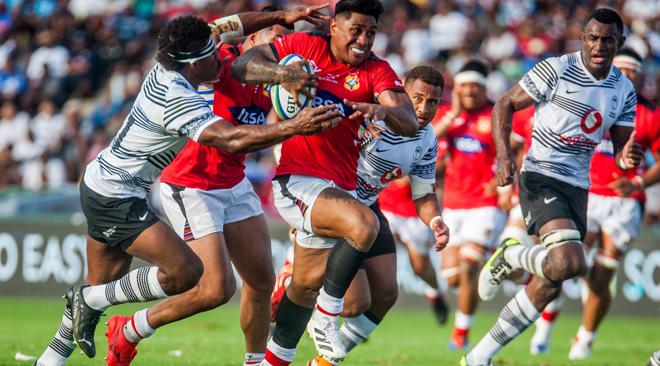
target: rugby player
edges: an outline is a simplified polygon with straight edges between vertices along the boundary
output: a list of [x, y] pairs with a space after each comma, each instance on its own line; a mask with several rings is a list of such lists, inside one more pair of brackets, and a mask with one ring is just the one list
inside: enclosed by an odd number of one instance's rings
[[[406, 247], [413, 272], [427, 284], [424, 290], [425, 297], [429, 300], [435, 317], [439, 324], [445, 324], [448, 316], [449, 306], [438, 283], [436, 270], [431, 261], [429, 254], [430, 249], [436, 242], [433, 231], [419, 218], [412, 195], [410, 179], [402, 178], [393, 182], [379, 194], [378, 203], [388, 222], [393, 235]], [[436, 178], [438, 174], [436, 170]]]
[[[579, 329], [568, 356], [572, 360], [590, 358], [592, 345], [597, 333], [597, 328], [607, 313], [611, 300], [610, 283], [619, 265], [621, 259], [637, 236], [642, 223], [642, 204], [644, 200], [644, 188], [660, 181], [660, 168], [657, 164], [645, 171], [636, 169], [623, 171], [612, 164], [614, 159], [612, 142], [609, 136], [605, 137], [598, 146], [591, 160], [589, 200], [587, 215], [587, 232], [584, 243], [590, 249], [598, 240], [598, 245], [589, 276], [585, 280], [589, 290], [583, 310], [583, 324]], [[612, 62], [633, 84], [637, 93], [637, 99], [635, 124], [636, 138], [644, 151], [649, 150], [658, 159], [660, 155], [660, 108], [640, 93], [643, 85], [642, 58], [631, 49], [622, 49]], [[548, 342], [552, 332], [545, 332], [543, 341]]]
[[[336, 105], [306, 109], [296, 118], [276, 125], [258, 126], [242, 125], [238, 127], [215, 115], [196, 89], [201, 82], [217, 79], [228, 59], [218, 60], [218, 49], [211, 35], [211, 30], [204, 20], [190, 16], [174, 19], [160, 32], [157, 43], [156, 64], [147, 76], [130, 113], [111, 144], [88, 164], [80, 185], [82, 207], [88, 223], [87, 248], [88, 284], [69, 287], [65, 296], [68, 303], [58, 332], [36, 365], [63, 365], [75, 348], [74, 341], [88, 357], [95, 357], [94, 333], [103, 311], [112, 305], [161, 299], [188, 291], [197, 285], [204, 271], [203, 262], [183, 240], [148, 208], [145, 198], [156, 175], [172, 161], [189, 140], [233, 153], [245, 153], [266, 148], [298, 134], [315, 134], [339, 123], [339, 112], [330, 112]], [[109, 365], [128, 365], [135, 355], [135, 340], [146, 338], [167, 321], [170, 314], [146, 309], [135, 314], [132, 318], [114, 317], [109, 320], [109, 351], [107, 359]], [[138, 257], [153, 265], [129, 272], [132, 257]]]
[[527, 248], [514, 239], [504, 241], [484, 267], [479, 277], [479, 296], [485, 300], [490, 300], [513, 269], [523, 268], [535, 275], [526, 288], [522, 290], [506, 305], [494, 327], [461, 361], [461, 365], [488, 365], [498, 351], [532, 324], [540, 315], [545, 306], [560, 294], [562, 281], [585, 274], [587, 268], [582, 246], [586, 231], [587, 202], [589, 185], [589, 164], [595, 148], [609, 131], [613, 146], [614, 161], [617, 167], [627, 170], [638, 166], [642, 158], [641, 147], [635, 140], [634, 125], [636, 94], [633, 85], [616, 67], [612, 67], [612, 60], [625, 41], [622, 18], [612, 9], [598, 9], [587, 16], [582, 35], [584, 50], [544, 60], [523, 76], [522, 80], [499, 99], [493, 110], [493, 135], [497, 150], [497, 182], [500, 187], [511, 184], [518, 169], [510, 147], [511, 120], [514, 112], [535, 104], [535, 118], [533, 126], [533, 140], [518, 182], [520, 202], [528, 232], [539, 237], [542, 244]]
[[[440, 104], [444, 80], [439, 70], [429, 66], [417, 66], [407, 74], [404, 84], [405, 89], [413, 102], [419, 125], [419, 132], [412, 138], [399, 136], [386, 129], [383, 122], [375, 122], [380, 130], [377, 137], [365, 132], [359, 159], [357, 193], [359, 200], [370, 207], [380, 221], [380, 230], [376, 239], [346, 294], [345, 303], [341, 316], [346, 318], [338, 332], [346, 354], [372, 334], [395, 303], [398, 296], [396, 249], [393, 234], [383, 213], [379, 207], [379, 193], [396, 179], [409, 178], [416, 213], [426, 226], [418, 229], [432, 229], [435, 251], [443, 250], [449, 239], [449, 231], [442, 219], [440, 206], [435, 191], [435, 164], [437, 157], [437, 140], [429, 124]], [[307, 366], [335, 366], [339, 361], [320, 355], [308, 362]], [[310, 331], [311, 338], [316, 335]]]
[[[379, 0], [341, 0], [336, 4], [334, 17], [330, 23], [331, 35], [318, 32], [291, 34], [271, 44], [254, 47], [237, 58], [231, 66], [231, 75], [240, 82], [250, 84], [279, 83], [292, 93], [298, 104], [298, 92], [313, 100], [313, 105], [338, 104], [343, 116], [339, 127], [310, 138], [295, 138], [284, 143], [273, 186], [276, 207], [284, 219], [297, 230], [292, 281], [282, 298], [276, 313], [276, 325], [262, 365], [287, 365], [292, 362], [297, 345], [311, 316], [315, 343], [321, 354], [337, 360], [346, 356], [338, 335], [338, 317], [343, 309], [344, 295], [360, 267], [379, 231], [379, 220], [373, 212], [356, 198], [357, 172], [360, 144], [358, 132], [363, 119], [383, 120], [391, 131], [398, 135], [413, 137], [417, 134], [418, 124], [412, 103], [390, 65], [371, 54], [379, 17], [384, 10]], [[309, 74], [298, 68], [295, 73], [277, 63], [288, 54], [298, 54], [308, 61], [315, 74]], [[308, 87], [318, 88], [313, 96]]]
[[455, 89], [452, 93], [452, 104], [440, 107], [434, 121], [434, 129], [438, 138], [447, 137], [449, 145], [450, 162], [446, 165], [443, 199], [444, 220], [452, 233], [447, 249], [443, 253], [441, 274], [446, 277], [450, 286], [458, 288], [457, 305], [454, 322], [454, 328], [448, 346], [449, 350], [463, 350], [469, 348], [468, 340], [469, 332], [474, 322], [476, 308], [478, 303], [477, 284], [480, 269], [486, 261], [486, 256], [491, 248], [495, 247], [506, 222], [506, 213], [498, 208], [498, 199], [494, 184], [494, 174], [495, 148], [491, 131], [491, 117], [493, 105], [486, 97], [486, 89], [487, 65], [480, 61], [471, 60], [454, 77]]

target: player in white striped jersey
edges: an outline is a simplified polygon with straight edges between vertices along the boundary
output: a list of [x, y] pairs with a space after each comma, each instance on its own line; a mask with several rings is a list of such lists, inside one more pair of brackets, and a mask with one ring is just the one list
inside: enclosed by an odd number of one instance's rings
[[562, 281], [584, 274], [587, 268], [582, 247], [586, 231], [586, 218], [590, 160], [595, 148], [609, 131], [614, 148], [615, 162], [619, 168], [626, 170], [639, 165], [642, 157], [641, 146], [634, 141], [633, 120], [635, 116], [636, 94], [631, 82], [611, 62], [624, 41], [622, 19], [614, 10], [602, 8], [591, 13], [585, 23], [582, 35], [584, 46], [582, 51], [542, 61], [526, 74], [520, 82], [500, 98], [493, 110], [493, 137], [496, 143], [498, 166], [496, 175], [498, 185], [505, 186], [512, 183], [517, 167], [510, 146], [511, 125], [513, 113], [535, 104], [532, 145], [524, 162], [519, 182], [519, 197], [528, 232], [539, 237], [542, 244], [527, 248], [514, 239], [505, 240], [482, 269], [479, 282], [479, 296], [489, 301], [512, 270], [522, 268], [535, 275], [527, 287], [518, 293], [503, 309], [497, 322], [491, 330], [460, 363], [464, 365], [487, 365], [498, 351], [532, 324], [540, 315], [545, 306], [560, 294]]
[[[359, 200], [372, 209], [380, 221], [380, 230], [363, 263], [363, 268], [358, 271], [346, 294], [344, 309], [340, 316], [346, 318], [340, 329], [339, 336], [347, 353], [372, 333], [397, 300], [396, 249], [394, 239], [387, 220], [379, 208], [378, 194], [393, 181], [407, 176], [410, 180], [414, 201], [419, 217], [433, 230], [436, 242], [435, 249], [440, 252], [449, 240], [449, 232], [440, 215], [441, 209], [435, 191], [435, 164], [437, 157], [437, 140], [430, 123], [439, 105], [445, 81], [438, 70], [429, 66], [418, 66], [411, 70], [406, 77], [404, 87], [413, 102], [420, 129], [414, 137], [403, 137], [393, 133], [380, 121], [369, 127], [369, 132], [363, 130], [362, 148], [358, 164], [357, 196]], [[336, 365], [337, 361], [318, 355], [315, 359], [308, 362], [308, 366], [325, 366]]]
[[[158, 62], [148, 75], [130, 113], [113, 141], [87, 168], [81, 183], [81, 204], [88, 223], [87, 252], [88, 273], [86, 286], [75, 286], [67, 290], [68, 307], [59, 330], [51, 345], [57, 354], [40, 358], [35, 364], [39, 366], [63, 365], [75, 347], [74, 340], [89, 357], [95, 357], [94, 331], [105, 308], [123, 303], [152, 301], [185, 292], [197, 284], [203, 272], [203, 264], [186, 243], [148, 208], [145, 197], [156, 174], [169, 164], [190, 138], [198, 143], [235, 153], [256, 151], [273, 145], [295, 135], [314, 134], [338, 125], [340, 112], [331, 112], [337, 105], [319, 108], [306, 108], [294, 119], [270, 126], [234, 125], [214, 115], [197, 91], [200, 82], [216, 79], [225, 61], [218, 60], [218, 52], [209, 27], [202, 19], [188, 16], [174, 19], [159, 33], [156, 58]], [[132, 318], [115, 316], [109, 320], [108, 365], [128, 365], [135, 355], [137, 342], [153, 334], [159, 326], [168, 322], [173, 314], [156, 308], [139, 311]], [[143, 267], [128, 273], [133, 256], [151, 263], [153, 267]], [[302, 72], [299, 64], [286, 68], [293, 73]]]

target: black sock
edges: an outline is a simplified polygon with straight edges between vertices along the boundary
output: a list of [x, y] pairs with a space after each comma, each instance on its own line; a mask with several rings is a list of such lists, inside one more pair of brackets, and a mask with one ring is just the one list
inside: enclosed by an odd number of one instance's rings
[[377, 317], [369, 310], [367, 310], [363, 315], [372, 322], [377, 325], [379, 325], [382, 320]]
[[295, 349], [300, 339], [305, 332], [306, 326], [312, 316], [313, 308], [308, 308], [297, 305], [290, 300], [285, 292], [278, 307], [276, 314], [276, 326], [273, 335], [273, 341], [281, 347], [288, 349]]
[[324, 287], [325, 292], [329, 295], [336, 298], [343, 298], [347, 290], [358, 271], [361, 267], [362, 263], [368, 252], [363, 252], [352, 246], [345, 239], [338, 239], [334, 247], [329, 255], [325, 276]]

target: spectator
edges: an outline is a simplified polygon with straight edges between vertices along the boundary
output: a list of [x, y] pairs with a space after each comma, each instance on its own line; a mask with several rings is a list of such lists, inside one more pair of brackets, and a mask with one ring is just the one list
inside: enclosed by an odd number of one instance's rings
[[27, 78], [31, 81], [39, 80], [47, 76], [59, 79], [63, 78], [68, 72], [69, 51], [64, 47], [60, 45], [55, 45], [55, 41], [52, 33], [48, 30], [43, 30], [37, 36], [37, 45], [41, 46], [31, 55], [26, 72]]
[[25, 112], [19, 112], [13, 101], [5, 101], [0, 108], [0, 151], [4, 150], [13, 146], [16, 142], [27, 134], [28, 130], [29, 115]]
[[27, 87], [27, 83], [24, 75], [16, 69], [16, 59], [15, 55], [11, 55], [6, 60], [4, 68], [0, 72], [0, 99], [9, 100], [15, 100], [18, 98], [19, 94], [25, 91]]
[[471, 25], [471, 21], [464, 14], [452, 9], [453, 5], [449, 0], [441, 0], [437, 7], [436, 14], [430, 20], [430, 46], [438, 53], [438, 57], [445, 59], [448, 57], [448, 53], [462, 45], [466, 35]]
[[66, 119], [61, 113], [57, 113], [55, 105], [52, 100], [44, 100], [39, 105], [38, 114], [34, 116], [30, 122], [30, 129], [34, 138], [34, 143], [43, 150], [52, 149], [57, 148], [61, 141], [66, 125]]

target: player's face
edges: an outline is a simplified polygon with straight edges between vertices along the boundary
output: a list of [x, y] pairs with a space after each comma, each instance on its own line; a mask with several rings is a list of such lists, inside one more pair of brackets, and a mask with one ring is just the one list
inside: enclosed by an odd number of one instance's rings
[[217, 79], [220, 74], [221, 70], [221, 64], [219, 58], [219, 54], [216, 48], [212, 54], [204, 58], [197, 61], [193, 64], [193, 68], [198, 76], [199, 80], [205, 81], [209, 81]]
[[377, 30], [377, 25], [374, 17], [362, 14], [352, 13], [349, 19], [342, 14], [332, 19], [330, 25], [332, 38], [331, 39], [331, 49], [335, 58], [342, 63], [352, 65], [358, 65], [366, 60], [371, 51], [375, 38]]
[[585, 28], [581, 36], [584, 43], [583, 59], [588, 70], [597, 78], [603, 78], [607, 76], [613, 59], [619, 48], [623, 46], [625, 39], [620, 33], [615, 23], [609, 24], [604, 24], [599, 22], [592, 18]]
[[632, 69], [626, 68], [620, 68], [621, 72], [632, 82], [635, 89], [635, 90], [639, 91], [642, 86], [641, 73], [638, 72]]
[[481, 109], [485, 104], [487, 102], [485, 86], [477, 83], [463, 83], [456, 85], [458, 95], [462, 106], [465, 110], [469, 111], [473, 111]]
[[439, 86], [433, 86], [418, 79], [405, 84], [405, 90], [410, 97], [413, 103], [416, 115], [418, 119], [420, 129], [426, 127], [434, 117], [437, 110], [442, 99], [442, 88]]

